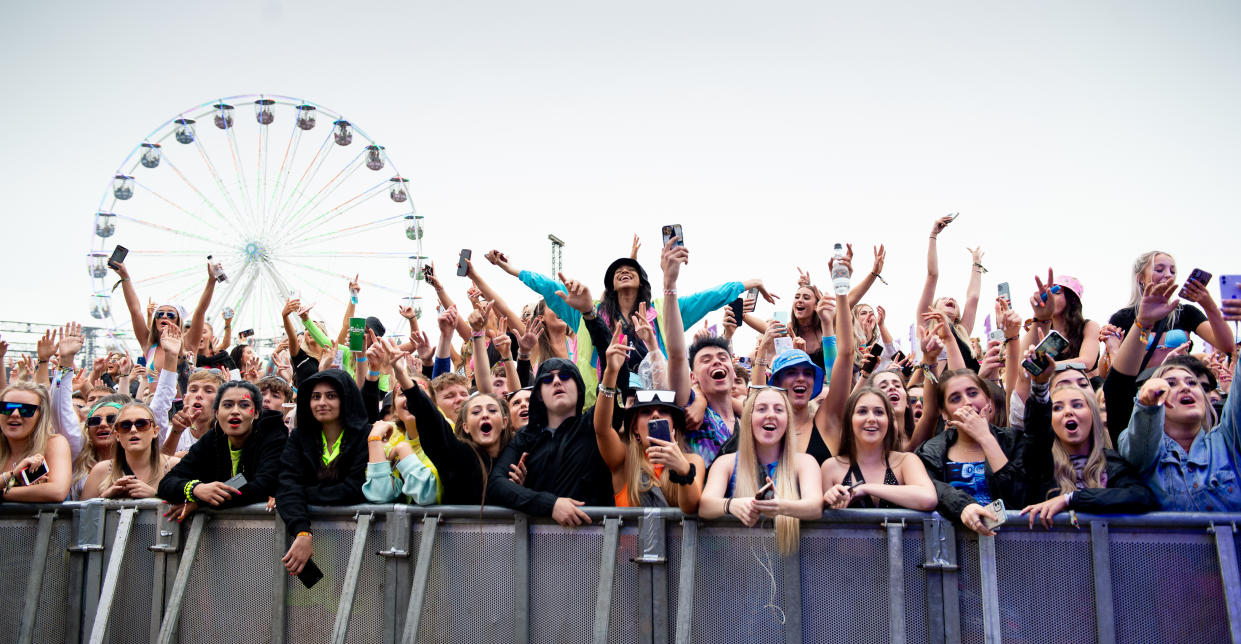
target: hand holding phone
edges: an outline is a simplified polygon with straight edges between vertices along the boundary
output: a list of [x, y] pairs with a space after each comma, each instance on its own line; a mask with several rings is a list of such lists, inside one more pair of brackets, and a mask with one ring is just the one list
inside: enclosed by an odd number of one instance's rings
[[468, 275], [469, 269], [468, 262], [472, 257], [472, 249], [461, 249], [456, 274], [460, 277], [464, 277]]
[[678, 223], [673, 225], [666, 225], [661, 228], [661, 234], [664, 246], [666, 246], [673, 237], [677, 238], [676, 246], [684, 246], [684, 239], [682, 226]]
[[33, 484], [48, 474], [48, 470], [46, 462], [42, 462], [35, 466], [24, 469], [19, 473], [14, 482], [16, 486], [28, 486]]
[[1001, 282], [997, 288], [997, 294], [998, 298], [1004, 300], [1008, 307], [1012, 309], [1012, 303], [1009, 282]]
[[667, 442], [671, 442], [671, 423], [669, 419], [657, 419], [648, 421], [647, 426], [648, 438], [656, 439]]
[[1002, 499], [996, 499], [984, 508], [991, 512], [996, 516], [996, 520], [992, 520], [985, 516], [980, 515], [980, 519], [985, 529], [993, 531], [997, 527], [1005, 523], [1007, 519], [1005, 505]]
[[769, 478], [765, 485], [760, 488], [755, 495], [755, 500], [768, 500], [774, 498], [774, 484]]
[[127, 257], [128, 252], [129, 252], [127, 248], [121, 245], [117, 245], [110, 257], [108, 263], [109, 267], [114, 269], [124, 262]]
[[1048, 357], [1054, 359], [1070, 346], [1067, 339], [1057, 331], [1053, 330], [1035, 347], [1035, 355], [1033, 359], [1027, 359], [1022, 362], [1022, 367], [1034, 376], [1041, 375], [1049, 365]]

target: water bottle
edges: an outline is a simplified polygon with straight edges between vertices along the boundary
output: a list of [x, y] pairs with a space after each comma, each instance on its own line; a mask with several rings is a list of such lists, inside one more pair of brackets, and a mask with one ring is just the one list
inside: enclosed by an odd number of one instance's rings
[[840, 260], [846, 257], [841, 243], [836, 243], [834, 247], [833, 259], [839, 260], [832, 263], [831, 275], [834, 292], [838, 295], [844, 295], [849, 293], [851, 270]]
[[353, 288], [349, 288], [350, 296], [350, 300], [352, 304], [357, 305], [359, 302], [359, 289]]
[[222, 311], [222, 316], [224, 320], [230, 320], [234, 317], [235, 313], [233, 307], [225, 306]]

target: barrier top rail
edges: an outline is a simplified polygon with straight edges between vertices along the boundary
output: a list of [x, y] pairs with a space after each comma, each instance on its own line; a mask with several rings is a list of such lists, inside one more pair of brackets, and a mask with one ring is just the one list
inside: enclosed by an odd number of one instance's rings
[[[448, 519], [512, 520], [519, 512], [500, 506], [481, 506], [443, 505], [422, 506], [398, 504], [360, 504], [345, 506], [310, 506], [311, 513], [320, 517], [352, 517], [362, 513], [385, 514], [395, 512], [404, 512], [415, 515], [433, 515]], [[1117, 527], [1140, 527], [1183, 528], [1230, 524], [1235, 527], [1241, 523], [1241, 513], [1207, 512], [1153, 512], [1133, 515], [1096, 515], [1080, 513], [1076, 515], [1078, 527], [1102, 521]], [[821, 519], [804, 523], [820, 523], [878, 525], [902, 521], [910, 523], [936, 518], [939, 514], [900, 509], [848, 509], [844, 510], [825, 510]], [[75, 501], [58, 504], [34, 504], [14, 503], [0, 504], [0, 515], [25, 515], [54, 510], [70, 511], [89, 506], [102, 506], [106, 511], [132, 507], [141, 510], [156, 510], [168, 506], [158, 499], [125, 500], [93, 499], [88, 501]], [[612, 517], [635, 519], [659, 517], [668, 520], [691, 518], [676, 508], [582, 507], [583, 511], [594, 520]], [[234, 516], [274, 516], [263, 503], [223, 510], [199, 509], [209, 515]], [[1028, 518], [1009, 510], [1004, 528], [1028, 527]], [[1054, 516], [1054, 526], [1073, 527], [1073, 518], [1068, 512]], [[714, 523], [738, 522], [733, 516], [710, 521]]]

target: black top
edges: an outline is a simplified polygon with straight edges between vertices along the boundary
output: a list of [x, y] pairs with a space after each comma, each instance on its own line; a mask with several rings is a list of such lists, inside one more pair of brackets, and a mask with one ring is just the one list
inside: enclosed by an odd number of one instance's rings
[[823, 439], [818, 429], [816, 424], [812, 424], [811, 435], [806, 451], [806, 453], [814, 457], [820, 466], [827, 460], [832, 457], [831, 451]]
[[[581, 501], [588, 506], [612, 506], [614, 502], [611, 473], [599, 452], [593, 424], [593, 406], [580, 415], [567, 419], [554, 431], [534, 425], [532, 413], [530, 426], [517, 433], [492, 467], [489, 482], [492, 500], [504, 506], [536, 516], [550, 516], [557, 497], [566, 497]], [[527, 476], [524, 486], [519, 486], [508, 479], [509, 467], [517, 462], [526, 453]]]
[[1102, 387], [1104, 394], [1108, 429], [1113, 445], [1119, 445], [1119, 436], [1127, 427], [1130, 421], [1134, 405], [1134, 401], [1139, 389], [1136, 375], [1124, 374], [1113, 368], [1108, 373]]
[[491, 467], [491, 458], [485, 451], [478, 453], [471, 446], [457, 438], [452, 428], [438, 408], [419, 386], [405, 390], [406, 408], [415, 418], [422, 448], [434, 464], [439, 474], [443, 490], [443, 503], [450, 505], [479, 505], [483, 503], [484, 483]]
[[[1055, 439], [1051, 424], [1051, 405], [1049, 401], [1038, 401], [1031, 395], [1027, 400], [1024, 432], [1012, 460], [1019, 474], [1017, 478], [1025, 488], [1025, 505], [1040, 503], [1057, 494], [1060, 489], [1055, 481], [1052, 446]], [[1157, 508], [1159, 503], [1135, 469], [1113, 450], [1105, 449], [1106, 487], [1080, 489], [1073, 494], [1070, 509], [1098, 514], [1117, 513], [1141, 513]]]
[[[288, 435], [281, 412], [263, 411], [254, 421], [252, 432], [242, 447], [237, 471], [247, 478], [247, 483], [239, 488], [241, 494], [213, 507], [223, 508], [264, 502], [276, 493], [281, 457]], [[212, 428], [190, 448], [188, 452], [161, 480], [158, 487], [158, 496], [171, 504], [186, 502], [185, 484], [195, 480], [205, 483], [228, 480], [233, 477], [228, 436], [214, 423]]]
[[[901, 507], [886, 500], [873, 498], [868, 495], [859, 495], [850, 503], [850, 507], [863, 508], [896, 508]], [[842, 481], [842, 485], [849, 486], [865, 483], [864, 477], [857, 463], [851, 463], [850, 467]], [[883, 481], [883, 485], [900, 485], [885, 456], [885, 471]]]
[[[1183, 303], [1178, 305], [1173, 314], [1173, 323], [1170, 329], [1179, 329], [1188, 333], [1195, 332], [1202, 323], [1207, 321], [1205, 314], [1192, 304]], [[1136, 318], [1135, 307], [1126, 307], [1115, 312], [1109, 319], [1109, 323], [1128, 333]], [[1161, 319], [1156, 325], [1153, 331], [1157, 332], [1170, 330], [1165, 321]]]
[[[938, 498], [937, 511], [946, 518], [959, 523], [962, 510], [969, 505], [977, 502], [968, 492], [950, 485], [947, 481], [948, 458], [946, 454], [958, 438], [957, 429], [947, 425], [944, 430], [919, 446], [915, 452], [923, 462], [934, 484]], [[1008, 506], [1018, 506], [1023, 499], [1016, 479], [1019, 475], [1012, 459], [1018, 438], [1017, 434], [1012, 428], [991, 426], [990, 431], [995, 436], [1003, 453], [1009, 457], [1009, 462], [998, 471], [993, 472], [989, 464], [986, 465], [985, 476], [992, 498], [1002, 498]]]
[[[307, 378], [303, 384], [304, 393], [297, 398], [297, 427], [290, 434], [281, 457], [277, 509], [285, 522], [287, 532], [291, 535], [311, 529], [307, 505], [348, 505], [366, 502], [362, 490], [368, 458], [367, 441], [369, 416], [360, 391], [352, 377], [342, 370], [330, 369]], [[343, 428], [339, 455], [327, 467], [323, 463], [324, 440], [321, 424], [315, 420], [310, 409], [310, 393], [315, 385], [324, 381], [333, 383], [340, 399], [340, 422]]]
[[296, 354], [292, 355], [290, 359], [293, 370], [293, 386], [300, 388], [301, 383], [318, 372], [320, 365], [319, 361], [304, 351], [299, 350]]

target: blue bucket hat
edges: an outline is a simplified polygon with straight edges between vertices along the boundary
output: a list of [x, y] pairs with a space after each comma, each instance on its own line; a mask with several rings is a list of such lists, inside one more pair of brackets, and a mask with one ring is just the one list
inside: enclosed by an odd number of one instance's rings
[[806, 352], [798, 349], [790, 349], [777, 355], [771, 366], [772, 370], [769, 382], [777, 385], [781, 377], [781, 372], [792, 367], [805, 366], [811, 367], [815, 372], [814, 383], [811, 398], [817, 397], [821, 392], [825, 374], [823, 369], [814, 363]]

